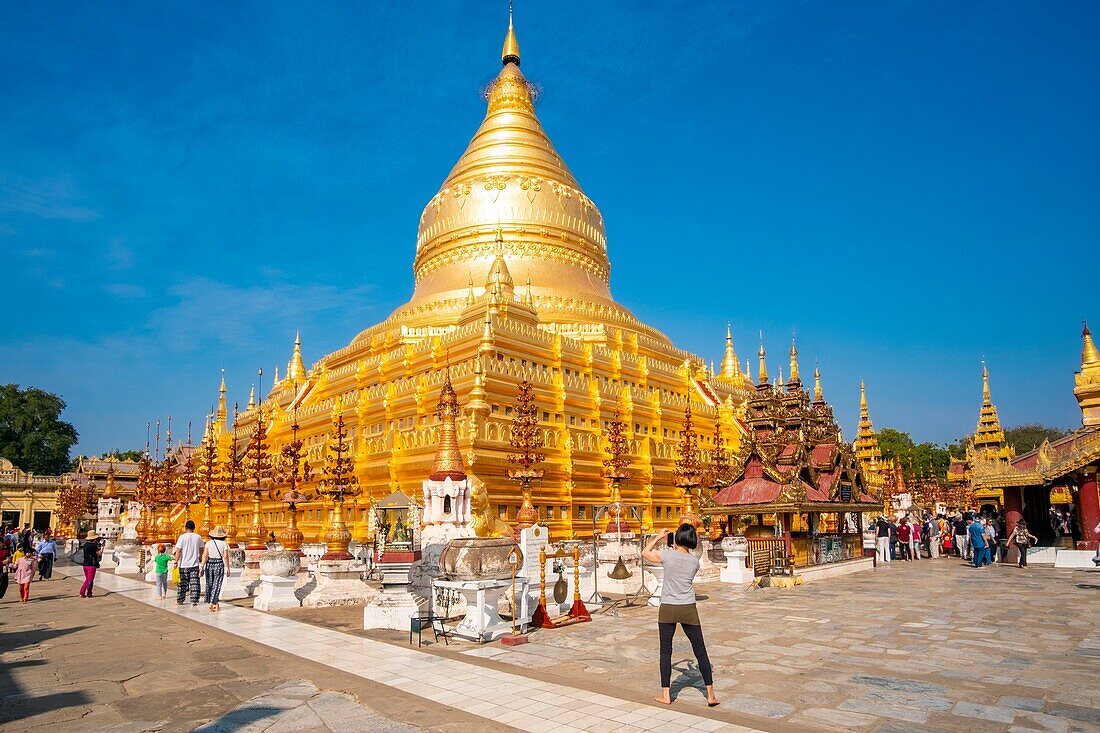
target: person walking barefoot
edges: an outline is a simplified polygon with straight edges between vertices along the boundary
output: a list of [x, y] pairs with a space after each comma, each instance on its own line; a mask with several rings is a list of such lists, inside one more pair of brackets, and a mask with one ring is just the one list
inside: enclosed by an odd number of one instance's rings
[[[671, 705], [671, 663], [672, 645], [677, 623], [682, 627], [692, 646], [706, 690], [708, 706], [713, 707], [719, 704], [713, 688], [712, 668], [704, 641], [695, 600], [693, 582], [701, 564], [693, 552], [699, 543], [695, 528], [691, 524], [683, 523], [674, 534], [659, 533], [649, 540], [642, 554], [646, 561], [663, 566], [664, 570], [658, 621], [660, 645], [660, 672], [662, 693], [655, 701], [667, 705]], [[658, 551], [656, 547], [664, 539], [668, 545]]]

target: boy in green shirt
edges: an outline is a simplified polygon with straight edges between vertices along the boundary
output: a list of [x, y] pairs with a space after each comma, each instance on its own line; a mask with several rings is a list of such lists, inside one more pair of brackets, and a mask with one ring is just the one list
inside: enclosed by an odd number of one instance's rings
[[156, 573], [156, 584], [158, 599], [165, 599], [167, 594], [168, 584], [168, 577], [169, 563], [173, 559], [173, 555], [167, 552], [164, 544], [157, 545], [157, 554], [154, 558]]

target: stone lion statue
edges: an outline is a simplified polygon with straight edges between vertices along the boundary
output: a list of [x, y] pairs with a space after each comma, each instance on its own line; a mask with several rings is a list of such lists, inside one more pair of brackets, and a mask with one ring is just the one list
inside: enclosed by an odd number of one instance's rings
[[493, 515], [486, 484], [474, 475], [468, 475], [471, 487], [470, 501], [471, 519], [470, 525], [477, 537], [509, 537], [513, 534], [510, 525]]

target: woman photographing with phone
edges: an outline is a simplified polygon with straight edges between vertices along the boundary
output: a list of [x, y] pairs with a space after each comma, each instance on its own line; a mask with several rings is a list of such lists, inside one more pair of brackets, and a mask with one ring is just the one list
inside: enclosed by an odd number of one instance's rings
[[[651, 538], [643, 551], [642, 556], [647, 562], [663, 565], [664, 571], [658, 620], [660, 644], [660, 670], [662, 693], [656, 700], [667, 705], [672, 703], [670, 691], [672, 643], [677, 623], [682, 627], [692, 646], [706, 690], [708, 706], [713, 707], [719, 704], [713, 689], [712, 669], [704, 642], [696, 604], [693, 582], [701, 564], [693, 552], [698, 544], [697, 532], [691, 524], [680, 524], [675, 533], [659, 533]], [[667, 545], [658, 550], [657, 545], [663, 541]]]

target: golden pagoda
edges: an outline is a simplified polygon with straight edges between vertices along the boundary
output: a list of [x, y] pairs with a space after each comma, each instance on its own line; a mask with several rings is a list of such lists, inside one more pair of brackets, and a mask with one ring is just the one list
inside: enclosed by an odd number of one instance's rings
[[1082, 331], [1083, 344], [1080, 371], [1075, 374], [1075, 383], [1074, 394], [1082, 412], [1082, 425], [1086, 427], [1100, 426], [1100, 355], [1094, 342], [1090, 331], [1085, 321]]
[[[965, 459], [952, 458], [948, 468], [947, 480], [956, 496], [968, 495], [971, 487], [971, 468], [976, 459], [988, 463], [997, 463], [1007, 466], [1015, 455], [1015, 449], [1006, 443], [1004, 431], [1001, 426], [996, 408], [991, 399], [988, 370], [983, 358], [982, 365], [982, 391], [983, 397], [975, 433], [967, 443]], [[984, 487], [973, 492], [973, 499], [980, 504], [995, 504], [998, 509], [1003, 506], [1003, 491], [996, 487]]]
[[[357, 540], [367, 538], [367, 506], [399, 489], [413, 496], [430, 473], [442, 429], [435, 399], [448, 376], [462, 406], [456, 437], [468, 473], [487, 484], [492, 515], [514, 524], [521, 499], [519, 486], [507, 479], [510, 429], [518, 385], [525, 380], [533, 385], [544, 442], [545, 476], [531, 484], [536, 516], [558, 537], [591, 534], [594, 508], [612, 501], [604, 473], [603, 432], [617, 412], [627, 427], [631, 479], [621, 482], [622, 502], [644, 509], [645, 527], [673, 528], [680, 516], [682, 493], [673, 483], [678, 439], [687, 406], [701, 436], [712, 436], [717, 419], [730, 449], [737, 449], [743, 430], [738, 420], [751, 386], [741, 371], [728, 329], [721, 371], [708, 370], [705, 359], [675, 347], [663, 333], [641, 322], [612, 296], [604, 221], [595, 203], [586, 195], [545, 132], [535, 112], [533, 88], [520, 70], [519, 44], [510, 18], [498, 75], [486, 90], [487, 111], [477, 132], [420, 216], [413, 266], [414, 287], [411, 299], [382, 322], [358, 333], [349, 344], [306, 367], [297, 335], [286, 373], [254, 407], [240, 415], [241, 435], [248, 435], [261, 408], [269, 418], [273, 451], [289, 440], [295, 420], [312, 464], [318, 465], [331, 428], [333, 406], [339, 398], [352, 438], [361, 496], [348, 502], [348, 521]], [[320, 532], [328, 516], [322, 504], [301, 503], [300, 526], [308, 538]], [[215, 429], [220, 443], [232, 439], [227, 427], [223, 381]], [[701, 438], [700, 460], [707, 463], [713, 438]], [[272, 502], [270, 523], [276, 522], [282, 507]]]
[[885, 514], [891, 514], [890, 502], [895, 495], [904, 491], [904, 484], [897, 481], [900, 473], [894, 459], [883, 459], [877, 436], [869, 412], [865, 383], [861, 379], [860, 386], [860, 411], [856, 439], [853, 444], [855, 455], [864, 470], [867, 492], [883, 503]]

